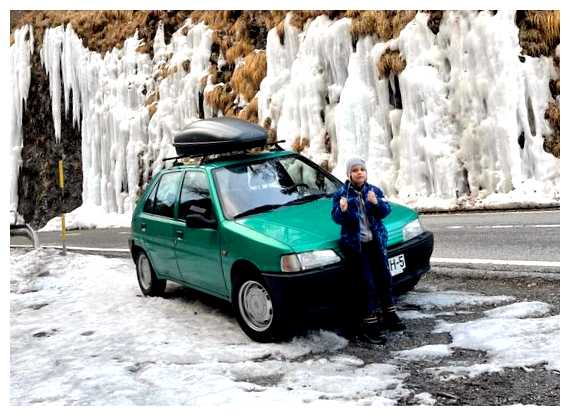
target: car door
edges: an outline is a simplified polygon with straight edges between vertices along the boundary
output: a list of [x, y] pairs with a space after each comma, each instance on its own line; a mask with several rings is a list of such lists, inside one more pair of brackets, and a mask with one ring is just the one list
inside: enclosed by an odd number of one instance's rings
[[217, 229], [209, 228], [190, 228], [186, 226], [185, 218], [189, 214], [199, 214], [208, 219], [217, 218], [213, 210], [211, 196], [207, 177], [204, 171], [198, 170], [190, 170], [185, 173], [180, 193], [176, 231], [175, 251], [180, 275], [182, 280], [205, 291], [227, 297], [227, 289], [222, 272], [220, 254], [220, 237]]
[[176, 200], [178, 194], [183, 172], [170, 172], [162, 175], [159, 181], [145, 202], [141, 219], [138, 223], [139, 230], [144, 236], [145, 246], [155, 271], [161, 276], [175, 279], [179, 279], [179, 275], [174, 248], [175, 238], [175, 227], [176, 222], [175, 215]]

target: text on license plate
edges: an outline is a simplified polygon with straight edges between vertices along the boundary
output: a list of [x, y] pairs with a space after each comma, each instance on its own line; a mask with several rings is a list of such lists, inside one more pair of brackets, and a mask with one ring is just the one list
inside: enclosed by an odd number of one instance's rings
[[406, 266], [404, 254], [400, 254], [400, 255], [392, 257], [388, 259], [391, 275], [394, 276], [399, 274], [403, 272]]

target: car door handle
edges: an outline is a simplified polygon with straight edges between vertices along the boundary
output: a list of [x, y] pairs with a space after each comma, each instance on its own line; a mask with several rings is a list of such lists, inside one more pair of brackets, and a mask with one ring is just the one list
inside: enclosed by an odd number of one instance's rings
[[146, 223], [141, 223], [140, 226], [140, 228], [142, 232], [146, 232], [146, 227], [147, 229]]
[[179, 230], [178, 231], [177, 229], [176, 234], [177, 239], [182, 240], [184, 238], [184, 234], [183, 231]]

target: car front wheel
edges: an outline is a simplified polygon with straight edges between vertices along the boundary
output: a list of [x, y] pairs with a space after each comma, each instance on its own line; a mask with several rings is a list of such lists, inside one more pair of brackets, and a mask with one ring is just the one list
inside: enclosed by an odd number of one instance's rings
[[137, 277], [139, 286], [143, 294], [147, 296], [161, 296], [164, 292], [166, 285], [166, 280], [158, 279], [147, 256], [143, 251], [139, 251], [137, 255], [136, 264]]
[[253, 340], [259, 342], [268, 342], [279, 341], [285, 339], [287, 335], [286, 327], [287, 322], [284, 312], [267, 286], [260, 278], [246, 278], [238, 280], [232, 295], [232, 301], [238, 321], [243, 331]]

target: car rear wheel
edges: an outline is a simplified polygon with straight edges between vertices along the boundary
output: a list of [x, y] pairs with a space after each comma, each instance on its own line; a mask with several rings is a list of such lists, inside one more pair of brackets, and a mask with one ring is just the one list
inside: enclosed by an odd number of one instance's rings
[[232, 295], [232, 301], [238, 322], [243, 331], [253, 340], [259, 342], [271, 342], [283, 340], [287, 337], [286, 324], [286, 317], [284, 312], [272, 294], [268, 286], [258, 277], [237, 279]]
[[158, 279], [147, 256], [143, 251], [139, 251], [137, 255], [136, 262], [137, 280], [142, 293], [146, 296], [161, 296], [164, 292], [166, 285], [166, 280]]

